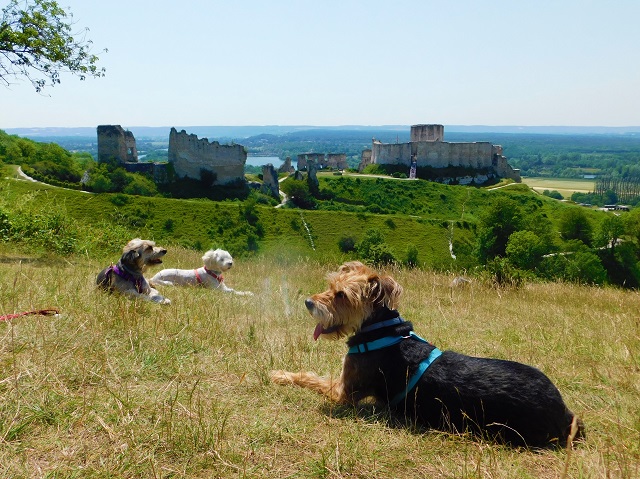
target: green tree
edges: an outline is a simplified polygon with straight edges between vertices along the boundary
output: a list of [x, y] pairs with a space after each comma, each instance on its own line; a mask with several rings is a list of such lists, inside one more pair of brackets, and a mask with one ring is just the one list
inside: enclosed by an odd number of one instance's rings
[[494, 199], [487, 209], [481, 220], [476, 251], [479, 261], [484, 264], [488, 261], [496, 257], [504, 257], [506, 252], [506, 246], [510, 235], [522, 228], [522, 209], [516, 201], [507, 197], [501, 196]]
[[375, 229], [370, 229], [365, 232], [364, 238], [357, 244], [356, 249], [358, 256], [366, 262], [376, 265], [386, 264], [390, 264], [397, 261], [394, 255], [385, 241], [384, 235], [379, 231]]
[[510, 236], [505, 250], [506, 256], [513, 265], [520, 269], [531, 270], [535, 269], [546, 250], [543, 241], [532, 231], [523, 230], [515, 232]]
[[562, 214], [559, 225], [560, 234], [564, 240], [579, 240], [588, 246], [591, 245], [593, 232], [592, 225], [583, 209], [575, 207], [566, 209]]
[[615, 247], [617, 246], [618, 240], [625, 234], [625, 226], [623, 220], [618, 216], [611, 214], [609, 214], [601, 223], [596, 237], [597, 245], [598, 246], [610, 249], [610, 253], [613, 255]]
[[73, 15], [59, 6], [57, 2], [48, 0], [10, 0], [8, 5], [1, 10], [0, 27], [0, 81], [9, 87], [11, 78], [26, 77], [39, 93], [47, 85], [54, 86], [60, 83], [61, 74], [70, 73], [84, 80], [87, 76], [96, 77], [103, 77], [106, 70], [97, 65], [99, 57], [91, 53], [92, 41], [85, 38], [88, 29], [75, 33], [74, 29]]

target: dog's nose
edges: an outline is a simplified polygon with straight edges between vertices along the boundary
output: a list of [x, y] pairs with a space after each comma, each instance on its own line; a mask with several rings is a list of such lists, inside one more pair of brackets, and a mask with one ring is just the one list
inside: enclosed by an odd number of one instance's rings
[[314, 307], [314, 302], [311, 298], [307, 298], [306, 300], [305, 298], [305, 305], [307, 308], [307, 309], [311, 311]]
[[166, 254], [167, 252], [167, 250], [165, 249], [163, 249], [159, 252], [162, 254]]

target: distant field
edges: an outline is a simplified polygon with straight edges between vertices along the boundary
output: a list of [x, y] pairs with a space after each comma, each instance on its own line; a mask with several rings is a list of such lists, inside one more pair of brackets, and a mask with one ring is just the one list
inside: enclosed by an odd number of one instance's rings
[[557, 178], [537, 177], [526, 177], [521, 180], [525, 184], [536, 191], [541, 193], [545, 190], [551, 191], [555, 190], [562, 194], [568, 200], [574, 192], [578, 192], [585, 193], [594, 191], [595, 184], [595, 180], [589, 180]]

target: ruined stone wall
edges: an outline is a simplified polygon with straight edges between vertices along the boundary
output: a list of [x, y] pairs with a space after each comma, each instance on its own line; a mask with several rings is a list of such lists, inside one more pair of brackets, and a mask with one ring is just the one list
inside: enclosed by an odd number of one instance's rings
[[366, 166], [372, 163], [372, 150], [370, 149], [366, 149], [362, 151], [361, 155], [361, 159], [360, 163], [358, 167], [358, 171], [362, 171]]
[[436, 124], [422, 124], [411, 126], [410, 135], [410, 142], [431, 141], [443, 141], [444, 135], [444, 126]]
[[342, 153], [328, 153], [326, 156], [326, 162], [328, 167], [343, 170], [348, 168], [346, 154]]
[[371, 157], [372, 163], [379, 164], [403, 164], [410, 165], [412, 151], [412, 147], [411, 143], [406, 143], [384, 144], [375, 139], [372, 144], [372, 155]]
[[138, 156], [135, 139], [134, 135], [130, 131], [126, 131], [119, 125], [100, 125], [97, 127], [98, 149], [98, 162], [106, 162], [114, 159], [121, 163], [133, 163], [138, 162]]
[[207, 138], [200, 139], [194, 134], [189, 134], [184, 130], [177, 132], [175, 128], [171, 128], [169, 140], [168, 158], [173, 167], [177, 177], [197, 179], [201, 179], [201, 170], [205, 170], [213, 173], [217, 176], [214, 184], [224, 184], [239, 180], [244, 180], [244, 169], [247, 157], [247, 153], [242, 145], [220, 145], [218, 141], [209, 142]]
[[[419, 142], [417, 143], [412, 143], [413, 148], [412, 151], [417, 159], [418, 167], [427, 166], [435, 168], [445, 168], [450, 166], [474, 168], [478, 169], [485, 168], [491, 168], [492, 164], [492, 145], [488, 142], [459, 143], [439, 142]], [[406, 163], [410, 163], [410, 158]]]
[[324, 167], [328, 166], [326, 164], [325, 153], [305, 153], [297, 155], [297, 166], [298, 170], [302, 170], [307, 169], [309, 160], [315, 162], [316, 166]]

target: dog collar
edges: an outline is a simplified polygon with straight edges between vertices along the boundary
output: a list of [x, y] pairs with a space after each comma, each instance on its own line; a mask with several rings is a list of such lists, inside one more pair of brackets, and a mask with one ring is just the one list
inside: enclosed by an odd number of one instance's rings
[[213, 271], [210, 270], [205, 267], [204, 268], [205, 272], [214, 278], [221, 283], [224, 281], [222, 274], [217, 274]]
[[361, 328], [359, 332], [367, 332], [394, 325], [396, 325], [405, 322], [404, 319], [398, 316], [394, 318], [387, 320], [375, 323]]
[[376, 340], [355, 345], [349, 348], [348, 354], [366, 353], [367, 352], [385, 348], [396, 344], [405, 339], [412, 338], [425, 343], [429, 343], [411, 330], [408, 336], [388, 336]]
[[132, 282], [135, 286], [138, 293], [143, 293], [142, 281], [142, 277], [137, 277], [129, 272], [124, 268], [120, 269], [117, 264], [111, 266], [110, 269], [118, 276], [128, 281]]

